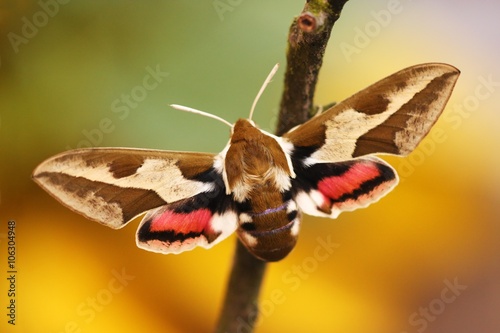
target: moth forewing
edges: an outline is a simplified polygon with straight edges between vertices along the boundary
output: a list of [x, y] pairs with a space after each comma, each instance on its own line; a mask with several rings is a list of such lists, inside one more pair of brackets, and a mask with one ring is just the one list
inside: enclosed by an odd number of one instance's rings
[[429, 131], [442, 112], [450, 96], [460, 72], [454, 67], [446, 64], [433, 63], [413, 66], [398, 72], [380, 81], [357, 93], [302, 125], [282, 136], [298, 147], [317, 147], [308, 159], [306, 163], [335, 162], [371, 154], [383, 153], [405, 155], [413, 150]]
[[64, 205], [90, 219], [113, 228], [120, 228], [137, 216], [149, 210], [183, 198], [189, 197], [201, 192], [210, 191], [214, 185], [210, 180], [204, 182], [195, 178], [213, 168], [214, 154], [175, 152], [121, 148], [90, 148], [68, 151], [52, 157], [41, 163], [34, 171], [33, 178], [40, 186]]

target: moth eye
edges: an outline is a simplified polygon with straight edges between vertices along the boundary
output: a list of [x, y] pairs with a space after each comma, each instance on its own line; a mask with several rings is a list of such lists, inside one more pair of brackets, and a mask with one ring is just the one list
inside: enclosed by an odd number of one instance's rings
[[246, 223], [242, 223], [240, 226], [243, 230], [248, 231], [254, 231], [256, 230], [255, 225], [254, 223], [250, 222], [244, 222]]

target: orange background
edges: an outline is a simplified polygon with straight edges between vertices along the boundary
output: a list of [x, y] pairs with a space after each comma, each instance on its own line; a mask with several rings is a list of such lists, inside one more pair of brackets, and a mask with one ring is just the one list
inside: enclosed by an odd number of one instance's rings
[[[54, 6], [54, 1], [45, 0], [50, 6], [45, 9], [36, 1], [3, 1], [0, 11], [0, 332], [211, 332], [218, 316], [236, 240], [234, 236], [208, 251], [201, 249], [179, 255], [166, 256], [136, 249], [134, 238], [136, 222], [117, 232], [84, 219], [58, 204], [29, 179], [33, 168], [47, 157], [82, 144], [86, 134], [104, 126], [93, 138], [97, 145], [216, 152], [226, 146], [228, 128], [212, 120], [170, 109], [167, 104], [178, 103], [214, 113], [232, 122], [247, 115], [254, 96], [274, 63], [285, 63], [286, 36], [291, 19], [302, 10], [303, 1], [225, 1], [232, 9], [218, 14], [212, 0], [195, 4], [181, 1], [109, 2], [71, 2]], [[324, 60], [316, 95], [318, 105], [337, 101], [402, 68], [422, 62], [448, 62], [463, 71], [446, 111], [417, 151], [405, 159], [386, 157], [401, 174], [402, 182], [389, 196], [367, 209], [342, 214], [336, 221], [305, 216], [297, 248], [283, 261], [269, 265], [261, 295], [262, 313], [256, 332], [344, 332], [348, 333], [429, 332], [497, 332], [500, 328], [499, 212], [499, 124], [500, 86], [498, 1], [372, 1], [350, 0], [336, 24]], [[7, 220], [15, 219], [17, 248], [16, 325], [7, 325]], [[258, 104], [254, 119], [264, 130], [273, 131], [282, 87], [283, 67]], [[132, 107], [116, 112], [123, 96], [142, 84], [150, 66], [169, 74]], [[327, 256], [317, 257], [317, 247], [327, 239], [339, 246]], [[456, 294], [450, 293], [449, 286], [454, 283], [465, 287]], [[23, 27], [27, 21], [40, 25], [34, 31]], [[430, 306], [428, 320], [420, 314]]]

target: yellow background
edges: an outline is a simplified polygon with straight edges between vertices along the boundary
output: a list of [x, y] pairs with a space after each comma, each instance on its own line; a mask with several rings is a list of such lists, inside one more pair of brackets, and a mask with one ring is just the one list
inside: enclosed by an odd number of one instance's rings
[[[45, 158], [81, 144], [85, 132], [98, 128], [102, 119], [110, 118], [112, 130], [95, 137], [99, 145], [218, 152], [227, 143], [229, 128], [213, 120], [169, 109], [168, 103], [181, 104], [211, 112], [232, 122], [247, 115], [253, 98], [271, 67], [277, 62], [284, 64], [287, 33], [292, 17], [302, 11], [303, 1], [225, 1], [232, 9], [218, 14], [211, 1], [70, 1], [44, 16], [40, 2], [1, 0], [0, 11], [0, 332], [211, 332], [219, 313], [236, 238], [231, 237], [208, 252], [201, 249], [179, 255], [164, 256], [137, 249], [134, 240], [136, 221], [118, 232], [88, 221], [60, 205], [30, 180], [31, 171]], [[499, 212], [499, 130], [500, 80], [499, 3], [493, 0], [467, 1], [426, 0], [376, 1], [350, 0], [334, 28], [318, 84], [316, 100], [319, 105], [339, 100], [404, 67], [430, 61], [451, 63], [463, 71], [445, 113], [417, 151], [405, 159], [386, 157], [401, 173], [402, 182], [389, 196], [367, 209], [343, 214], [336, 220], [305, 217], [297, 247], [284, 261], [269, 265], [261, 297], [264, 307], [256, 332], [343, 332], [348, 333], [455, 332], [497, 332], [500, 328]], [[17, 222], [17, 315], [15, 327], [7, 324], [7, 221], [11, 218]], [[111, 108], [115, 101], [143, 83], [147, 66], [170, 73], [122, 119]], [[273, 131], [282, 87], [283, 67], [258, 104], [254, 120], [264, 129]], [[315, 257], [320, 237], [339, 246], [321, 262]], [[450, 304], [441, 301], [448, 285], [445, 281], [467, 286]], [[434, 319], [416, 323], [420, 309], [434, 306]], [[22, 37], [25, 21], [36, 22], [41, 26]], [[114, 275], [123, 273], [129, 278], [120, 284]], [[13, 34], [25, 40], [13, 46]], [[345, 46], [355, 47], [357, 52], [345, 54]], [[371, 35], [367, 40], [359, 36], [361, 30]], [[379, 16], [395, 8], [391, 16]], [[487, 88], [483, 81], [497, 82]]]

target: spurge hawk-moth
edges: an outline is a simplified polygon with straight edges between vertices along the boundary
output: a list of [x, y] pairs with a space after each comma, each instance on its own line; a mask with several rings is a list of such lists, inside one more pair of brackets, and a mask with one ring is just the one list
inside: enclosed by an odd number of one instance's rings
[[[40, 186], [64, 205], [88, 218], [115, 229], [121, 228], [134, 218], [146, 212], [137, 232], [137, 244], [140, 248], [161, 253], [179, 253], [199, 246], [209, 248], [235, 232], [249, 251], [261, 260], [274, 261], [282, 259], [293, 249], [299, 232], [301, 212], [316, 216], [335, 218], [342, 212], [364, 207], [378, 200], [390, 191], [399, 182], [394, 168], [373, 154], [406, 155], [413, 151], [435, 123], [445, 107], [459, 74], [456, 68], [446, 64], [430, 63], [406, 68], [374, 84], [298, 126], [280, 137], [259, 129], [251, 119], [240, 119], [231, 125], [231, 136], [227, 145], [219, 154], [119, 148], [95, 148], [71, 150], [49, 158], [36, 168], [32, 177]], [[252, 110], [263, 89], [277, 68], [275, 67], [256, 98]], [[202, 112], [184, 107], [174, 106], [185, 111]]]

